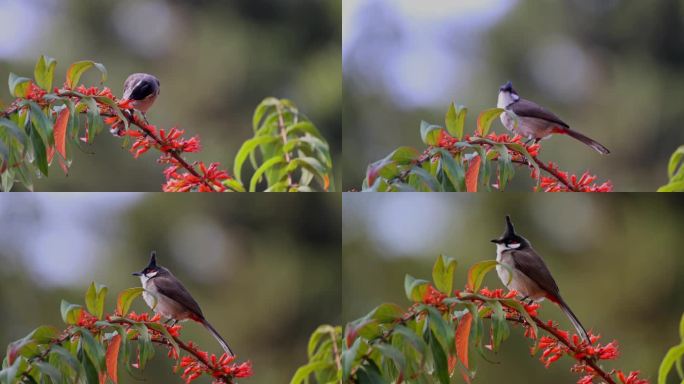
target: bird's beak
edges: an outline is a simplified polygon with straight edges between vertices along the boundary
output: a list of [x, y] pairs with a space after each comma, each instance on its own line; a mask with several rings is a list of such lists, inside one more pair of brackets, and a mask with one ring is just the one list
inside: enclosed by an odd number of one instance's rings
[[142, 272], [135, 272], [131, 274], [134, 276], [142, 276]]
[[501, 242], [501, 240], [499, 239], [493, 239], [489, 241], [492, 241], [490, 242], [497, 244]]

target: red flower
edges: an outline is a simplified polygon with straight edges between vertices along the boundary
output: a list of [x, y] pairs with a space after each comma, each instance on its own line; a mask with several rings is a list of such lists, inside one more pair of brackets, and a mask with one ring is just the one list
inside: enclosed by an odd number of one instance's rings
[[442, 302], [447, 296], [434, 288], [432, 285], [428, 285], [427, 289], [422, 299], [423, 303], [431, 305], [438, 307], [443, 305]]
[[453, 137], [445, 130], [440, 130], [439, 136], [438, 139], [438, 143], [437, 145], [442, 148], [449, 149], [453, 147], [459, 140]]
[[634, 371], [629, 373], [629, 375], [625, 377], [624, 373], [623, 372], [618, 370], [617, 373], [618, 378], [622, 384], [649, 384], [648, 380], [638, 378], [639, 372], [640, 371]]
[[496, 289], [493, 291], [489, 290], [488, 288], [484, 287], [479, 292], [481, 295], [486, 296], [492, 298], [501, 298], [508, 299], [513, 298], [517, 296], [518, 292], [514, 290], [509, 291], [504, 294], [504, 290], [500, 288]]
[[77, 323], [78, 326], [90, 329], [92, 329], [97, 321], [98, 321], [98, 318], [88, 312], [84, 309], [82, 309], [78, 318]]

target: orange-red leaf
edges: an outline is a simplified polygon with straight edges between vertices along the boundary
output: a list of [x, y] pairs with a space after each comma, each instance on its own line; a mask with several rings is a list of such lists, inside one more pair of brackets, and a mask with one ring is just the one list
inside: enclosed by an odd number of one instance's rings
[[111, 340], [107, 348], [105, 357], [106, 359], [107, 376], [116, 384], [118, 381], [117, 369], [118, 365], [118, 357], [121, 341], [121, 336], [117, 333]]
[[[469, 338], [472, 322], [472, 317], [471, 313], [466, 313], [459, 321], [455, 334], [455, 345], [456, 353], [458, 358], [467, 370], [469, 367], [468, 354]], [[470, 383], [470, 377], [463, 371], [463, 377], [466, 383]]]
[[70, 111], [69, 108], [62, 109], [57, 118], [54, 127], [54, 136], [55, 146], [57, 151], [62, 157], [62, 158], [66, 159], [66, 130], [70, 115]]
[[479, 155], [471, 160], [468, 168], [466, 172], [466, 188], [467, 192], [477, 192], [478, 179], [480, 166], [481, 164], [481, 159]]

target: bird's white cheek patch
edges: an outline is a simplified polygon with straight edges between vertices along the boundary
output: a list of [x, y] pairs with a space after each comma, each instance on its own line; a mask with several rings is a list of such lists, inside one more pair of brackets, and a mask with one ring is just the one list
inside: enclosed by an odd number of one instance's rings
[[149, 278], [151, 278], [157, 275], [158, 272], [156, 271], [152, 271], [154, 272], [151, 272], [145, 275]]
[[506, 244], [507, 248], [512, 249], [516, 249], [520, 247], [520, 243], [512, 243], [510, 244]]

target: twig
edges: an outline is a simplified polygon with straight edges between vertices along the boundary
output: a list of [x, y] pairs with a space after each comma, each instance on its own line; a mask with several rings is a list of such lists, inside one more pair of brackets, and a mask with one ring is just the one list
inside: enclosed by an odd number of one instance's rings
[[[287, 136], [286, 129], [282, 113], [282, 108], [280, 104], [276, 104], [276, 108], [278, 117], [278, 126], [281, 138], [283, 142], [284, 147], [287, 143]], [[293, 182], [291, 173], [289, 171], [287, 175], [288, 185], [288, 189], [293, 186]], [[291, 160], [289, 152], [284, 151], [285, 159], [287, 164], [289, 164]]]

